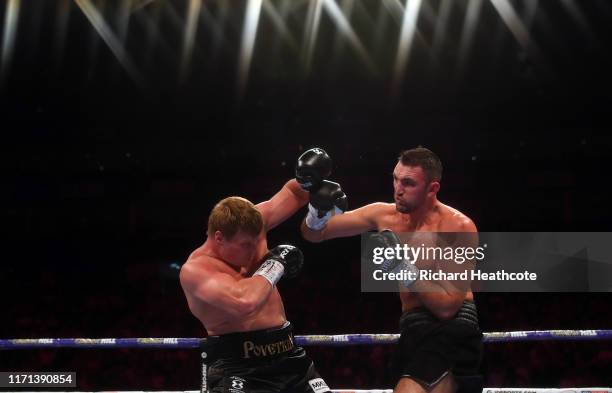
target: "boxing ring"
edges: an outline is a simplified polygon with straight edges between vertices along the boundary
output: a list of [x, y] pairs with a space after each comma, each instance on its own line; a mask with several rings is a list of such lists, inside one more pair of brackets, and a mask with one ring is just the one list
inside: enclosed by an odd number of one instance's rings
[[[26, 338], [24, 339], [0, 339], [0, 350], [40, 349], [53, 348], [79, 348], [83, 349], [102, 348], [114, 349], [121, 348], [201, 349], [206, 339], [196, 338], [37, 338]], [[483, 343], [495, 343], [537, 341], [587, 341], [612, 340], [612, 329], [610, 330], [555, 330], [495, 332], [483, 333]], [[396, 343], [399, 338], [399, 334], [345, 334], [341, 335], [295, 335], [296, 344], [302, 346], [326, 346], [339, 347], [359, 345], [387, 345]], [[482, 393], [612, 393], [612, 387], [579, 387], [558, 389], [554, 388], [527, 388], [485, 387]], [[373, 389], [369, 390], [347, 389], [331, 390], [338, 393], [392, 393], [391, 389]], [[202, 373], [206, 371], [206, 352], [200, 350]], [[173, 392], [165, 391], [171, 393], [189, 393], [206, 392], [205, 378], [200, 390]]]

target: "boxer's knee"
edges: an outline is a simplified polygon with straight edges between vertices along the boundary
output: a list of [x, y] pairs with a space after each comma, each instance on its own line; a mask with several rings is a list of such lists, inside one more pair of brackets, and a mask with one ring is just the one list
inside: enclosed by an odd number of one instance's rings
[[392, 393], [427, 393], [427, 391], [423, 385], [415, 380], [409, 377], [402, 377], [397, 384]]
[[393, 392], [396, 393], [455, 393], [458, 389], [452, 374], [448, 373], [441, 379], [432, 386], [426, 384], [410, 377], [402, 377], [396, 386]]

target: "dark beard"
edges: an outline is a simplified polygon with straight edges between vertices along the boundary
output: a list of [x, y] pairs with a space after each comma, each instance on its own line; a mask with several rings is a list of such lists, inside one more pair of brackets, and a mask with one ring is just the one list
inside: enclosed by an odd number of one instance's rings
[[411, 205], [406, 205], [404, 204], [400, 205], [400, 204], [396, 202], [395, 205], [396, 205], [396, 209], [398, 212], [406, 214], [409, 213], [413, 212], [415, 210], [415, 206]]

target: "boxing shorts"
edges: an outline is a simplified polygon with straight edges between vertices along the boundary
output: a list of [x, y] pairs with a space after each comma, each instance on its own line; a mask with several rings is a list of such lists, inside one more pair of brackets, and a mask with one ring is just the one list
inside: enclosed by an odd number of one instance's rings
[[207, 371], [206, 381], [210, 393], [268, 393], [272, 392], [287, 393], [291, 392], [302, 393], [318, 393], [331, 392], [327, 385], [317, 372], [312, 361], [306, 354], [304, 349], [295, 345], [291, 324], [287, 322], [283, 327], [246, 332], [232, 333], [216, 336], [211, 336], [206, 339], [203, 348], [207, 355], [206, 359]]
[[482, 333], [479, 327], [476, 307], [473, 302], [465, 301], [453, 319], [441, 321], [425, 308], [415, 308], [404, 313], [400, 319], [400, 325], [401, 333], [392, 367], [396, 378], [407, 377], [417, 382], [426, 390], [430, 390], [449, 373], [452, 373], [458, 386], [458, 392], [482, 392], [482, 377], [478, 374], [483, 351]]

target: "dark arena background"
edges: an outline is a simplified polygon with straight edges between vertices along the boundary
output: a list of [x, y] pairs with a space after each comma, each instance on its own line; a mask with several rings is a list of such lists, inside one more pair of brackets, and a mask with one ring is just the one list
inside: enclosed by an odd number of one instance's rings
[[[445, 167], [439, 199], [469, 215], [481, 231], [610, 231], [612, 220], [610, 205], [611, 92], [610, 59], [612, 4], [607, 0], [186, 0], [44, 0], [8, 0], [1, 3], [0, 126], [2, 133], [2, 261], [0, 265], [1, 338], [86, 337], [205, 337], [204, 328], [189, 312], [178, 279], [178, 269], [192, 251], [204, 242], [207, 216], [214, 203], [225, 196], [240, 195], [258, 203], [272, 196], [293, 174], [296, 157], [315, 145], [328, 151], [334, 162], [331, 180], [341, 183], [352, 209], [376, 201], [392, 201], [392, 169], [401, 150], [422, 145], [438, 153]], [[310, 244], [301, 238], [298, 227], [306, 209], [269, 233], [269, 244], [292, 243], [304, 250], [306, 267], [299, 278], [279, 284], [288, 317], [299, 334], [397, 333], [401, 302], [394, 293], [360, 293], [359, 237]], [[0, 351], [0, 371], [77, 371], [78, 390], [193, 390], [199, 387], [199, 359], [197, 349], [40, 349]], [[482, 369], [487, 386], [537, 387], [612, 386], [612, 347], [609, 341], [486, 343]], [[610, 292], [592, 293], [475, 293], [483, 331], [612, 328]], [[394, 347], [377, 345], [340, 348], [307, 347], [324, 379], [333, 388], [392, 388], [387, 369]]]

